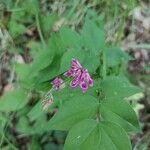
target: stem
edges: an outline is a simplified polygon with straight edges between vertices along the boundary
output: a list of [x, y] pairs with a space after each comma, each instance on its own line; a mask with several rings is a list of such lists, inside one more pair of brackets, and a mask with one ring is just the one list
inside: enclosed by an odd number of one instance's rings
[[103, 57], [103, 69], [102, 73], [103, 75], [103, 80], [105, 78], [107, 73], [106, 64], [106, 57], [103, 49], [103, 55], [102, 53]]
[[10, 145], [12, 149], [17, 150], [18, 150], [8, 139], [6, 136], [4, 137], [6, 141], [9, 145], [9, 147]]
[[46, 45], [41, 29], [40, 24], [39, 17], [38, 13], [36, 13], [36, 22], [37, 28], [41, 41], [42, 42], [45, 47]]
[[[96, 118], [97, 122], [100, 122], [101, 118], [100, 112], [99, 107], [96, 115]], [[100, 93], [98, 91], [98, 101], [100, 105], [100, 100], [101, 96], [100, 98]]]

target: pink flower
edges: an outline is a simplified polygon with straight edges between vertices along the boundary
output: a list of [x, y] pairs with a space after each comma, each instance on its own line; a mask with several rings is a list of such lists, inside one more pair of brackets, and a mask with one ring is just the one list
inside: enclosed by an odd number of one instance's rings
[[61, 85], [63, 82], [63, 80], [62, 79], [57, 77], [58, 78], [55, 78], [52, 82], [52, 86], [55, 90], [59, 90]]
[[75, 88], [79, 86], [84, 94], [87, 90], [89, 86], [92, 87], [93, 85], [93, 81], [89, 74], [87, 69], [83, 68], [79, 62], [75, 59], [72, 59], [71, 63], [71, 67], [69, 71], [65, 72], [65, 74], [64, 75], [68, 77], [73, 77], [74, 79], [70, 82], [70, 86], [73, 88]]

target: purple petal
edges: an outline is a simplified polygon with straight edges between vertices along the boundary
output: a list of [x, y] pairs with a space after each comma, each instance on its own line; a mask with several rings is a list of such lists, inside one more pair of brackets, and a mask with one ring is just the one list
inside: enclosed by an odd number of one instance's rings
[[71, 77], [73, 74], [74, 73], [70, 70], [64, 73], [64, 75], [68, 77]]
[[93, 85], [93, 80], [90, 76], [89, 73], [86, 73], [86, 75], [87, 81], [90, 87], [94, 86]]
[[89, 86], [92, 87], [93, 85], [93, 80], [90, 78], [88, 81]]
[[71, 67], [75, 68], [73, 69], [77, 68], [80, 69], [78, 68], [82, 68], [81, 64], [75, 59], [73, 58], [71, 62]]
[[82, 82], [86, 80], [86, 74], [83, 72], [81, 76], [81, 80]]
[[75, 78], [78, 78], [80, 80], [82, 73], [80, 69], [75, 72], [74, 73]]
[[80, 87], [83, 93], [85, 93], [87, 91], [88, 87], [87, 83], [85, 82], [81, 82], [80, 85]]
[[79, 78], [75, 79], [70, 82], [70, 86], [73, 88], [77, 87], [79, 84], [79, 80], [77, 79]]
[[56, 90], [58, 90], [63, 82], [63, 80], [62, 79], [57, 77], [58, 78], [55, 78], [52, 82], [52, 87]]

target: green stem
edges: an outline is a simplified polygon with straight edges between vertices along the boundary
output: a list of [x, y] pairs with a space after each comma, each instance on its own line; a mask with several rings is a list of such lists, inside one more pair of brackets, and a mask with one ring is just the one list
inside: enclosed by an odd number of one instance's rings
[[36, 13], [36, 22], [37, 28], [41, 41], [46, 48], [46, 44], [41, 30], [40, 24], [39, 17], [38, 13]]
[[7, 137], [4, 137], [6, 141], [9, 145], [9, 147], [10, 145], [13, 150], [18, 150], [8, 139]]
[[102, 70], [103, 74], [103, 80], [105, 78], [107, 74], [106, 61], [106, 57], [103, 49], [103, 55], [102, 53], [103, 57], [103, 72]]

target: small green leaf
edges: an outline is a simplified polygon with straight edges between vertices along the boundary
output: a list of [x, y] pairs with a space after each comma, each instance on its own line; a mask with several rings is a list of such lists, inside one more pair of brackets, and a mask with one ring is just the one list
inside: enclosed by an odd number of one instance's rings
[[[29, 111], [27, 115], [31, 121], [36, 120], [43, 115], [47, 113], [47, 111], [43, 109], [42, 101], [41, 100], [39, 101], [35, 104], [35, 107], [34, 105], [30, 111]], [[57, 102], [54, 101], [48, 108], [49, 112], [51, 111], [49, 110], [53, 110], [53, 108], [57, 107], [54, 105], [57, 105]]]
[[106, 122], [102, 121], [103, 122], [98, 123], [94, 120], [90, 119], [86, 119], [73, 126], [69, 132], [69, 133], [65, 142], [64, 150], [88, 150], [131, 150], [131, 144], [127, 135], [125, 131], [119, 126], [115, 124], [110, 122]]
[[32, 72], [31, 76], [32, 75], [33, 76], [37, 74], [38, 72], [39, 71], [45, 68], [51, 64], [53, 60], [53, 56], [54, 56], [52, 51], [47, 51], [49, 50], [45, 51], [47, 50], [43, 51], [45, 50], [41, 51], [40, 51], [36, 57], [34, 59], [32, 64], [30, 74]]
[[53, 13], [51, 14], [49, 14], [45, 16], [46, 15], [41, 15], [40, 17], [41, 25], [44, 35], [47, 36], [49, 35], [55, 22], [58, 18], [57, 14]]
[[60, 35], [62, 39], [63, 43], [66, 48], [78, 48], [78, 50], [81, 46], [81, 42], [80, 35], [76, 32], [75, 32], [70, 29], [66, 27], [62, 27], [59, 32], [60, 32]]
[[103, 100], [102, 102], [101, 100], [100, 107], [100, 111], [101, 115], [104, 120], [113, 122], [120, 125], [127, 131], [139, 131], [140, 129], [138, 121], [136, 114], [132, 108], [126, 101], [118, 100]]
[[98, 109], [98, 104], [97, 100], [93, 97], [92, 96], [84, 95], [81, 98], [81, 94], [80, 96], [76, 95], [77, 96], [68, 101], [64, 104], [60, 108], [59, 110], [49, 122], [47, 126], [48, 129], [62, 130], [66, 130], [70, 129], [73, 125], [82, 120], [87, 118], [91, 118], [95, 117], [97, 109]]
[[67, 53], [66, 51], [62, 57], [61, 62], [60, 73], [62, 73], [68, 70], [69, 70], [70, 66], [70, 65], [72, 58], [77, 58], [75, 59], [79, 60], [79, 61], [82, 65], [82, 61], [83, 62], [85, 57], [84, 52], [85, 51], [77, 50], [68, 50]]
[[[42, 133], [46, 131], [45, 128], [47, 124], [47, 118], [45, 114], [42, 115], [38, 117], [40, 118], [37, 118], [35, 122], [30, 122], [30, 120], [25, 116], [20, 117], [18, 122], [16, 126], [17, 131], [18, 131], [25, 134], [29, 135], [38, 134], [44, 134]], [[49, 132], [51, 132], [50, 130]]]
[[0, 111], [11, 112], [9, 111], [14, 111], [18, 110], [22, 108], [26, 105], [28, 101], [28, 97], [27, 95], [23, 90], [19, 89], [16, 89], [7, 93], [3, 96], [0, 98], [0, 104], [1, 108], [0, 106]]
[[104, 48], [105, 42], [105, 38], [104, 31], [103, 27], [101, 27], [95, 23], [95, 22], [88, 19], [86, 19], [86, 21], [83, 27], [83, 29], [81, 33], [83, 44], [84, 47], [89, 49], [89, 50], [94, 52], [95, 55], [99, 54], [100, 51]]
[[54, 58], [51, 64], [42, 70], [39, 71], [39, 74], [37, 78], [37, 82], [41, 83], [42, 82], [48, 81], [52, 79], [60, 74], [59, 72], [60, 66], [60, 61], [58, 57], [54, 57]]
[[85, 51], [84, 54], [85, 56], [83, 64], [83, 67], [87, 68], [90, 73], [95, 73], [95, 72], [99, 65], [100, 61], [100, 60], [99, 56], [95, 56], [93, 51]]
[[48, 41], [48, 45], [49, 49], [54, 51], [55, 52], [55, 56], [57, 56], [61, 57], [66, 50], [64, 44], [63, 45], [63, 40], [60, 35], [59, 33], [53, 33], [49, 39]]
[[27, 1], [23, 1], [22, 6], [22, 7], [26, 9], [26, 10], [29, 14], [34, 15], [37, 13], [38, 13], [39, 9], [39, 1], [35, 0], [25, 0]]
[[104, 51], [106, 58], [106, 63], [108, 67], [113, 67], [122, 63], [122, 62], [126, 62], [129, 61], [130, 58], [127, 53], [126, 53], [120, 50], [122, 49], [115, 47], [109, 47], [111, 48], [106, 48]]
[[100, 85], [100, 86], [105, 97], [105, 98], [110, 99], [123, 99], [140, 92], [142, 91], [142, 89], [138, 87], [131, 84], [125, 77], [121, 76], [110, 76], [108, 77], [107, 77], [103, 80], [102, 81]]
[[10, 21], [9, 24], [9, 29], [11, 36], [15, 38], [20, 35], [24, 33], [26, 31], [26, 27], [22, 24], [19, 24], [14, 21]]
[[35, 106], [34, 105], [27, 115], [30, 119], [31, 120], [35, 120], [41, 116], [41, 115], [45, 114], [45, 110], [44, 112], [41, 101], [37, 102], [37, 104]]

